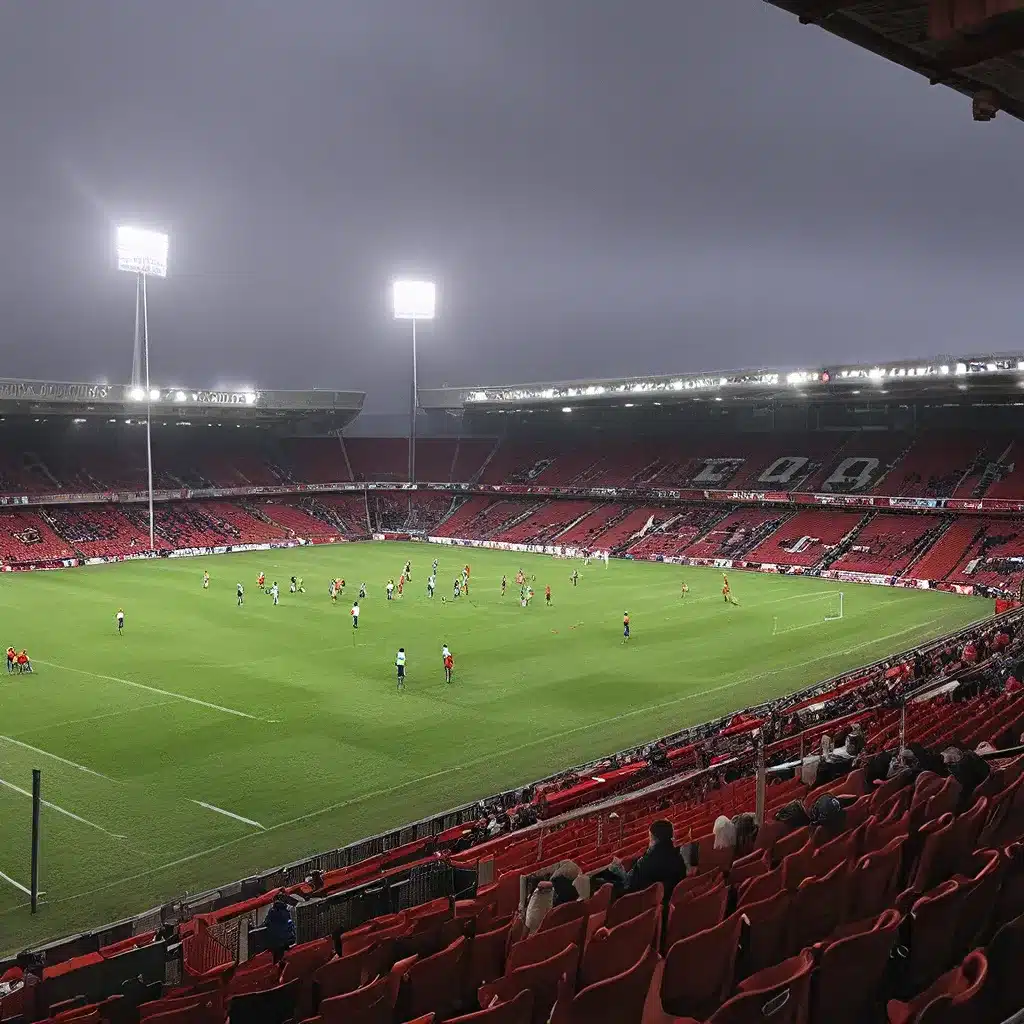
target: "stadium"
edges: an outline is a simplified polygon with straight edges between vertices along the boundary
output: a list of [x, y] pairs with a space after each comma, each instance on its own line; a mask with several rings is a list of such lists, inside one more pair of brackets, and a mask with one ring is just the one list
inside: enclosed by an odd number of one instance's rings
[[[137, 279], [134, 367], [125, 385], [0, 378], [0, 606], [7, 660], [0, 697], [0, 1024], [706, 1024], [1008, 1021], [1024, 1004], [1024, 670], [1024, 352], [964, 351], [932, 357], [462, 387], [418, 387], [415, 324], [435, 317], [433, 284], [396, 281], [394, 318], [412, 322], [413, 382], [408, 428], [374, 435], [360, 390], [231, 388], [150, 376], [147, 279], [167, 275], [167, 235], [120, 232], [116, 262]], [[976, 121], [1024, 111], [1016, 51], [1024, 37], [1015, 4], [778, 2], [774, 6], [971, 97]]]

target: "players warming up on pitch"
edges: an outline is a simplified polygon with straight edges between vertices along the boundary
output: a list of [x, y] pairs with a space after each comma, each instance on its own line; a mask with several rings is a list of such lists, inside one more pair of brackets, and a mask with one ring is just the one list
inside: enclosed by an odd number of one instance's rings
[[262, 590], [265, 586], [265, 575], [263, 571], [261, 571], [258, 576], [257, 583], [258, 588]]
[[242, 584], [239, 581], [236, 585], [237, 606], [242, 606], [244, 603], [244, 589]]
[[578, 584], [579, 576], [578, 571], [574, 570], [570, 578], [573, 586], [576, 587]]
[[358, 630], [360, 610], [358, 601], [355, 601], [352, 606], [351, 611], [352, 625], [354, 630]]
[[404, 573], [406, 580], [411, 581], [411, 561], [407, 560], [405, 564]]
[[681, 582], [681, 592], [680, 597], [685, 597], [687, 593], [688, 595], [689, 589], [688, 585], [685, 582]]
[[504, 597], [506, 593], [507, 585], [507, 577], [503, 574], [501, 581], [501, 596]]
[[551, 606], [551, 589], [550, 585], [545, 585], [545, 602], [546, 606]]
[[630, 618], [627, 610], [623, 616], [623, 643], [628, 642], [630, 638]]
[[443, 644], [442, 649], [442, 658], [445, 680], [447, 684], [451, 684], [454, 662], [453, 657], [447, 644]]
[[429, 598], [433, 600], [436, 586], [436, 578], [433, 574], [428, 578], [427, 585], [427, 593]]
[[726, 574], [723, 573], [723, 582], [722, 593], [724, 602], [733, 605], [738, 605], [738, 603], [732, 594]]
[[365, 599], [367, 595], [367, 584], [361, 581], [358, 595], [360, 599]]
[[116, 615], [117, 628], [119, 635], [123, 635], [124, 621], [124, 610], [119, 608]]
[[386, 586], [386, 599], [389, 601], [393, 600], [393, 596], [395, 587], [393, 580], [389, 580]]
[[203, 576], [203, 583], [202, 585], [204, 590], [209, 589], [210, 577], [208, 571], [204, 571]]
[[270, 589], [270, 594], [273, 600], [273, 605], [276, 606], [279, 604], [279, 587], [276, 581], [275, 581]]
[[399, 692], [404, 691], [405, 682], [406, 660], [406, 656], [404, 648], [399, 648], [396, 656], [397, 688]]

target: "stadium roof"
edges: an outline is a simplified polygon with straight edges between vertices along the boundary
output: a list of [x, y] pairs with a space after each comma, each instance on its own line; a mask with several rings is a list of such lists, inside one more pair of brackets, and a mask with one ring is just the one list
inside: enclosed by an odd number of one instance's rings
[[937, 357], [930, 360], [895, 361], [883, 364], [851, 364], [789, 370], [762, 369], [690, 374], [526, 384], [510, 386], [429, 389], [418, 391], [421, 408], [447, 410], [478, 408], [491, 411], [560, 405], [568, 409], [579, 404], [629, 404], [647, 399], [665, 403], [698, 400], [762, 402], [799, 397], [826, 399], [859, 395], [864, 399], [884, 396], [890, 401], [902, 396], [918, 399], [931, 395], [955, 397], [968, 390], [975, 399], [985, 392], [996, 393], [1024, 386], [1024, 353]]
[[[343, 425], [360, 413], [365, 396], [362, 392], [325, 390], [293, 391], [278, 390], [194, 389], [176, 385], [168, 387], [153, 387], [150, 396], [153, 416], [183, 420], [198, 416], [215, 420], [278, 421], [330, 416]], [[141, 389], [119, 384], [32, 381], [0, 378], [0, 414], [7, 416], [101, 417], [137, 416], [146, 409], [146, 393]]]
[[[1012, 10], [978, 22], [969, 17], [976, 11], [984, 11], [987, 5], [921, 0], [765, 0], [771, 4], [799, 17], [804, 24], [813, 24], [926, 77], [933, 84], [943, 84], [975, 99], [975, 120], [989, 120], [997, 107], [1024, 121], [1024, 54], [1024, 9]], [[980, 96], [993, 104], [976, 102]]]

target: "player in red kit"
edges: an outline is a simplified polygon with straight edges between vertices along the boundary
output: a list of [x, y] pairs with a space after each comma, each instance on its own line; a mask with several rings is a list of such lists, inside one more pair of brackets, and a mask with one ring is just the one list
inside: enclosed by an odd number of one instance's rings
[[401, 597], [403, 593], [405, 580], [405, 575], [401, 574], [398, 581], [397, 590], [399, 597]]

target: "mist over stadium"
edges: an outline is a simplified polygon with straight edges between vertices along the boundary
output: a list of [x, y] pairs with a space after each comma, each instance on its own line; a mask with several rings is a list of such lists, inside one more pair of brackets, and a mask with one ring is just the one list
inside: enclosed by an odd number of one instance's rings
[[1024, 920], [1024, 380], [1013, 224], [1024, 105], [1024, 11], [1016, 0], [733, 0], [635, 10], [618, 3], [303, 3], [299, 8], [184, 1], [172, 10], [101, 0], [87, 8], [14, 5], [0, 15], [3, 140], [0, 413], [0, 611], [6, 655], [0, 690], [0, 1024], [598, 1024], [1020, 1021]]

